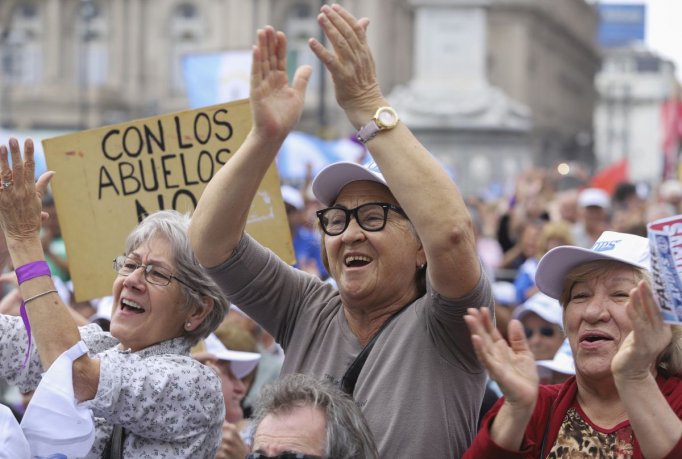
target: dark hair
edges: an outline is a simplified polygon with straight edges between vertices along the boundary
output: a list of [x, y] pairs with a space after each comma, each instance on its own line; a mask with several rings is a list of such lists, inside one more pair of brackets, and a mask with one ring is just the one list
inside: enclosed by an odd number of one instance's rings
[[339, 459], [378, 459], [379, 457], [373, 437], [359, 408], [353, 399], [338, 389], [311, 376], [302, 374], [289, 374], [271, 384], [264, 386], [255, 407], [255, 413], [251, 426], [254, 437], [261, 422], [268, 415], [276, 416], [286, 414], [297, 408], [307, 406], [318, 408], [324, 413], [326, 420], [326, 436], [324, 457]]

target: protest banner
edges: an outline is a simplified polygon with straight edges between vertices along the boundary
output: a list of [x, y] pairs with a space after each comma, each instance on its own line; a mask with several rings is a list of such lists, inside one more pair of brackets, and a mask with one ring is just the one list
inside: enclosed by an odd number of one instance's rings
[[648, 224], [647, 229], [651, 252], [651, 262], [654, 294], [660, 307], [663, 319], [666, 323], [677, 324], [682, 323], [682, 215], [661, 219]]
[[[227, 162], [245, 138], [252, 125], [249, 100], [235, 102], [147, 118], [43, 140], [43, 144], [48, 168], [56, 173], [51, 183], [68, 259], [76, 299], [80, 301], [110, 295], [113, 276], [112, 259], [123, 252], [126, 236], [145, 215], [161, 209], [174, 209], [184, 213], [193, 211], [206, 185], [223, 164]], [[246, 230], [261, 243], [271, 249], [286, 262], [293, 263], [295, 259], [284, 206], [281, 198], [279, 178], [274, 164], [266, 174], [251, 207]]]

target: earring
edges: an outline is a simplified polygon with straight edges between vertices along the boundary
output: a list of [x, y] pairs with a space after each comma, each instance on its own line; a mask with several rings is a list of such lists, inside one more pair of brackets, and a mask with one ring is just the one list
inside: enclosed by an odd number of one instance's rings
[[420, 270], [423, 270], [425, 268], [426, 264], [427, 263], [422, 263], [419, 267]]
[[185, 325], [185, 329], [188, 330], [190, 329], [192, 324], [190, 323], [192, 322], [187, 322]]

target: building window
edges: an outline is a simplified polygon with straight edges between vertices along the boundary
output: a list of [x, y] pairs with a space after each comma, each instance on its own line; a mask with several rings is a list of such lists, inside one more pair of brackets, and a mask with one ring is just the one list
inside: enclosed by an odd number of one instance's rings
[[171, 87], [172, 93], [177, 95], [184, 94], [185, 90], [185, 84], [182, 69], [182, 59], [183, 55], [199, 50], [204, 37], [205, 24], [202, 18], [200, 12], [195, 5], [189, 3], [185, 3], [176, 7], [170, 19], [170, 42]]
[[35, 84], [40, 82], [42, 78], [42, 61], [41, 30], [41, 12], [38, 6], [38, 2], [32, 1], [21, 2], [14, 10], [8, 23], [8, 31], [2, 51], [2, 72], [5, 79], [10, 82], [17, 84]]
[[[319, 28], [314, 13], [315, 9], [312, 3], [318, 4], [315, 2], [298, 2], [290, 8], [286, 17], [286, 21], [285, 32], [288, 38], [288, 55], [287, 55], [289, 79], [291, 80], [297, 67], [307, 64], [313, 66], [316, 70], [319, 65], [318, 61], [312, 52], [309, 48], [308, 41], [309, 37], [318, 37], [319, 33]], [[315, 71], [312, 75], [308, 87], [310, 89], [319, 87], [319, 80], [320, 76], [323, 72]]]
[[85, 87], [106, 85], [108, 72], [108, 40], [109, 30], [106, 11], [101, 2], [91, 1], [82, 1], [77, 26], [77, 45], [80, 58], [76, 60], [80, 63], [80, 80]]

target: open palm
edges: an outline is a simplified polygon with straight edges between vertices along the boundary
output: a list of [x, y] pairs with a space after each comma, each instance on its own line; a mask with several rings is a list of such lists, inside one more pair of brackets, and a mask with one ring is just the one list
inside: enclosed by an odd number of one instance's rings
[[254, 124], [253, 128], [268, 138], [281, 138], [287, 135], [297, 123], [302, 113], [305, 92], [312, 70], [310, 66], [303, 66], [298, 68], [294, 76], [291, 87], [288, 81], [286, 55], [287, 42], [284, 34], [269, 26], [258, 31], [258, 44], [253, 47], [253, 59], [251, 81], [251, 100]]
[[469, 309], [465, 319], [470, 331], [475, 351], [478, 358], [490, 374], [491, 378], [495, 380], [504, 394], [507, 402], [513, 405], [528, 407], [533, 407], [537, 399], [539, 380], [534, 357], [527, 344], [520, 322], [514, 320], [510, 322], [508, 334], [511, 347], [505, 340], [493, 324], [488, 309], [483, 307], [480, 311], [476, 309]]

